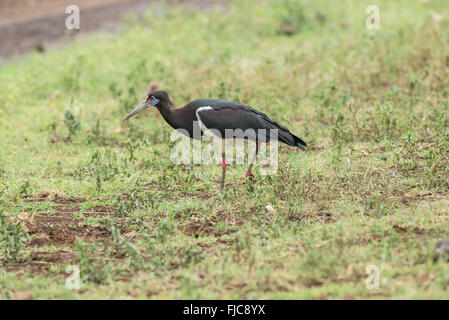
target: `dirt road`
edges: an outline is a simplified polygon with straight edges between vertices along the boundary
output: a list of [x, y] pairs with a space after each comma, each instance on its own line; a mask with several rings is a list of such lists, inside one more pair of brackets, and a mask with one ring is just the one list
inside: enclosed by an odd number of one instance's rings
[[[79, 35], [99, 29], [105, 29], [112, 30], [117, 26], [122, 15], [129, 12], [141, 14], [154, 2], [166, 2], [174, 5], [181, 4], [192, 5], [203, 9], [217, 6], [224, 7], [226, 0], [220, 0], [136, 0], [0, 0], [0, 57], [9, 57], [21, 54], [31, 50], [37, 50], [42, 51], [52, 44], [63, 41], [67, 41]], [[66, 30], [65, 21], [68, 16], [65, 11], [68, 5], [77, 5], [80, 9], [80, 30]]]

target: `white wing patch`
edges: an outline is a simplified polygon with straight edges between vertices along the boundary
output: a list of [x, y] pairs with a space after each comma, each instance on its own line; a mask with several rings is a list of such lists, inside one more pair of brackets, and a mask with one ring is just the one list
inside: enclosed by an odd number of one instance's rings
[[209, 130], [208, 129], [201, 120], [200, 113], [201, 111], [212, 110], [213, 110], [213, 108], [209, 106], [206, 106], [198, 108], [196, 112], [196, 116], [198, 120], [200, 128], [203, 132], [207, 130]]

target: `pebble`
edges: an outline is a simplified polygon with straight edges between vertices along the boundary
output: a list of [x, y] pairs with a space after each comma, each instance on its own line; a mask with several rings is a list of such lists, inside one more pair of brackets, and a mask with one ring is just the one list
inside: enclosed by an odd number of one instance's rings
[[276, 211], [271, 205], [267, 205], [265, 208], [266, 212], [268, 213], [272, 213], [272, 214], [276, 213]]

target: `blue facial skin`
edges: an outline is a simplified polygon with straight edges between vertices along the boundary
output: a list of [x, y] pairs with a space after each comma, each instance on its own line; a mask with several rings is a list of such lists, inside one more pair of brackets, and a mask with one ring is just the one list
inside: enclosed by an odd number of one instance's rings
[[149, 104], [153, 106], [157, 105], [159, 101], [157, 98], [153, 98], [153, 100], [149, 101]]

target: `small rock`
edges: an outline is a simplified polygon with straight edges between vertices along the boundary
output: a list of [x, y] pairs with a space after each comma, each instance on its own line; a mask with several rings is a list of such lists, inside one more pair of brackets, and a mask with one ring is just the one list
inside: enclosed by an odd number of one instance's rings
[[265, 208], [266, 212], [269, 213], [273, 214], [277, 212], [276, 211], [271, 205], [267, 205]]
[[449, 261], [449, 239], [442, 239], [437, 242], [435, 246], [435, 250], [433, 259], [436, 261], [440, 259], [440, 258], [444, 258]]
[[28, 243], [29, 246], [42, 247], [46, 245], [50, 244], [50, 238], [45, 234], [41, 234], [33, 237]]

